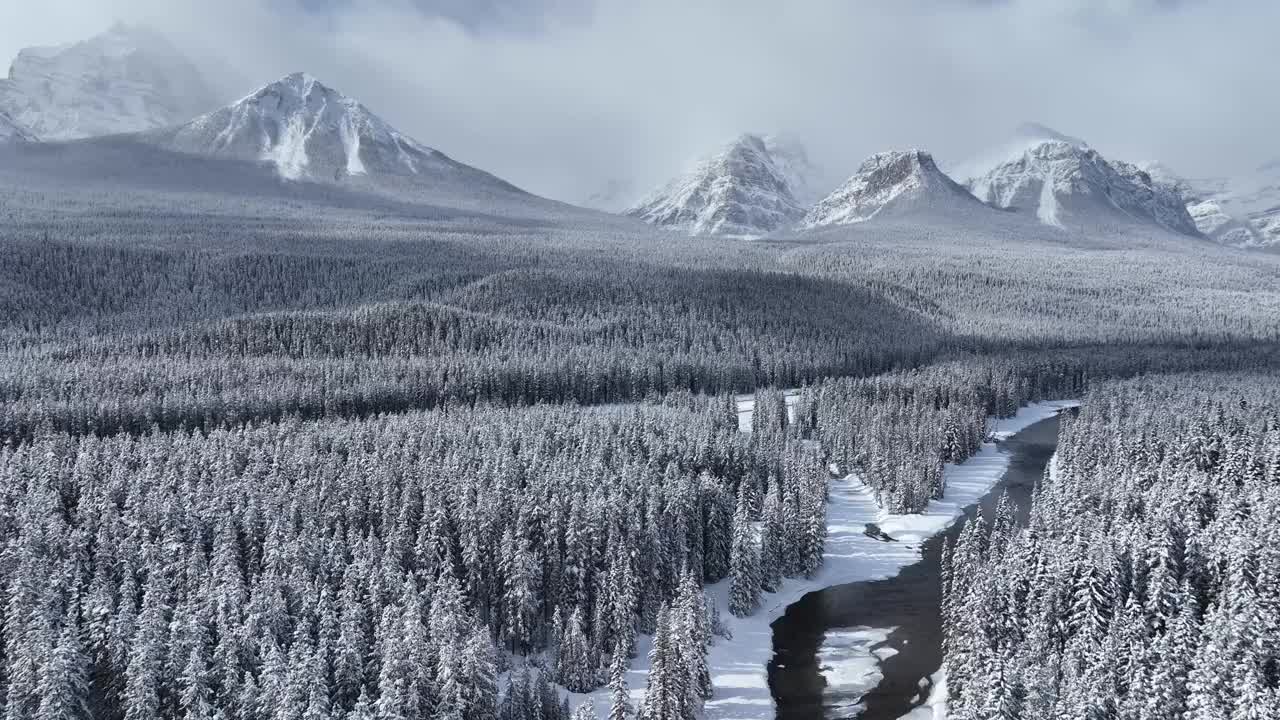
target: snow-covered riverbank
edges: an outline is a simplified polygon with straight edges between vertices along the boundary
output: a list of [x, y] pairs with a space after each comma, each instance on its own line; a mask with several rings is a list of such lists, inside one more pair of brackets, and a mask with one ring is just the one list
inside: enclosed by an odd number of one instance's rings
[[[1000, 480], [1008, 466], [1008, 456], [999, 451], [997, 442], [988, 442], [966, 463], [945, 467], [946, 491], [944, 499], [931, 502], [923, 514], [895, 515], [882, 512], [869, 490], [855, 474], [831, 481], [828, 510], [828, 532], [823, 567], [813, 579], [788, 579], [777, 593], [763, 593], [759, 610], [749, 618], [735, 618], [728, 611], [728, 580], [706, 587], [707, 596], [714, 600], [733, 636], [732, 641], [719, 638], [709, 651], [708, 662], [716, 695], [705, 704], [707, 720], [771, 720], [777, 712], [768, 686], [767, 666], [773, 654], [772, 623], [805, 594], [830, 586], [889, 577], [920, 559], [920, 543], [950, 526], [967, 507], [975, 503]], [[1021, 409], [1015, 417], [992, 421], [993, 437], [1002, 440], [1079, 402], [1074, 399], [1036, 403]], [[639, 707], [647, 680], [649, 636], [638, 638], [638, 655], [627, 675], [634, 707]], [[607, 687], [590, 694], [599, 716], [605, 718], [610, 708]], [[746, 398], [739, 402], [740, 427], [750, 430], [752, 401]], [[871, 522], [899, 542], [879, 541], [864, 532]], [[574, 695], [570, 701], [575, 704], [589, 696]]]

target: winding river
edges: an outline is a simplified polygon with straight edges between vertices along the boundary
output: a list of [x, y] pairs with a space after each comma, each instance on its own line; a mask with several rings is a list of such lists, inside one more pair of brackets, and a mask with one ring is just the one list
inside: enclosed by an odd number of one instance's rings
[[[898, 720], [924, 701], [931, 688], [931, 678], [941, 665], [940, 562], [945, 537], [953, 540], [976, 511], [975, 504], [946, 531], [922, 543], [922, 559], [888, 579], [835, 586], [806, 595], [773, 624], [774, 657], [769, 666], [769, 681], [779, 720], [798, 720], [860, 718], [875, 720]], [[1056, 448], [1059, 421], [1056, 416], [1030, 426], [1001, 443], [1001, 451], [1011, 456], [1004, 478], [979, 502], [990, 517], [1002, 492], [1006, 490], [1017, 505], [1020, 522], [1027, 515], [1033, 486], [1039, 481]], [[875, 687], [847, 689], [830, 686], [824, 675], [823, 649], [830, 636], [860, 636], [870, 652], [866, 665], [877, 665], [881, 677]]]

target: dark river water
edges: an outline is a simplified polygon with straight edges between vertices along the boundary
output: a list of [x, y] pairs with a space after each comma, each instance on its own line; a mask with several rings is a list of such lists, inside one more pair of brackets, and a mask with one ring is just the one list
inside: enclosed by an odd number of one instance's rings
[[[920, 561], [905, 568], [894, 578], [835, 586], [808, 594], [787, 609], [785, 615], [773, 623], [774, 657], [769, 667], [769, 681], [779, 720], [833, 720], [855, 717], [877, 720], [897, 720], [923, 702], [930, 690], [930, 678], [941, 666], [940, 563], [944, 538], [955, 539], [965, 523], [977, 513], [974, 504], [948, 530], [924, 542]], [[877, 687], [863, 695], [844, 695], [826, 686], [817, 654], [828, 631], [858, 627], [896, 628], [879, 648], [891, 648], [897, 652], [879, 664], [884, 676]], [[1034, 484], [1039, 481], [1056, 447], [1059, 421], [1056, 417], [1034, 424], [1001, 444], [1001, 451], [1010, 454], [1010, 464], [1002, 481], [979, 502], [990, 518], [1002, 492], [1006, 490], [1017, 505], [1019, 519], [1026, 517]]]

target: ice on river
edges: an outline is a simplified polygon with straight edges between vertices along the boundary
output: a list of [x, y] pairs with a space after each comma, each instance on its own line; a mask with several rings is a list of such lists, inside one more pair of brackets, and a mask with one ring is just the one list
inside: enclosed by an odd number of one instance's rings
[[881, 647], [896, 628], [878, 628], [858, 627], [852, 629], [828, 632], [818, 653], [819, 666], [826, 682], [826, 693], [834, 698], [840, 698], [839, 704], [830, 707], [840, 710], [841, 715], [851, 714], [862, 709], [860, 698], [876, 687], [883, 678], [880, 663], [895, 652], [892, 648]]

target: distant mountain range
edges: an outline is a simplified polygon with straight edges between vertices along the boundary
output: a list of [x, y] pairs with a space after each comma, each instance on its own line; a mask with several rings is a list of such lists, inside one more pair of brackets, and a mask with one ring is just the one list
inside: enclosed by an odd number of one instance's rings
[[807, 158], [800, 143], [790, 140], [786, 154], [760, 136], [745, 134], [692, 166], [625, 213], [656, 225], [695, 235], [757, 237], [784, 230], [799, 231], [892, 217], [901, 220], [915, 215], [944, 223], [948, 214], [965, 213], [967, 222], [982, 211], [1010, 211], [1052, 227], [1088, 234], [1126, 227], [1147, 227], [1242, 247], [1280, 246], [1280, 162], [1259, 171], [1259, 177], [1238, 184], [1224, 181], [1203, 184], [1182, 179], [1155, 165], [1142, 165], [1104, 157], [1084, 141], [1034, 122], [1017, 126], [1009, 141], [960, 167], [958, 179], [946, 175], [928, 152], [918, 150], [881, 152], [866, 160], [849, 179], [827, 195], [800, 193], [835, 184], [813, 180], [824, 174], [804, 163], [797, 173], [792, 157]]
[[1158, 163], [1151, 163], [1143, 167], [1153, 176], [1177, 187], [1200, 231], [1217, 242], [1243, 248], [1280, 247], [1280, 160], [1261, 165], [1252, 173], [1233, 178], [1186, 178]]
[[[1030, 122], [1017, 128], [1007, 143], [957, 169], [953, 179], [922, 149], [873, 154], [843, 183], [812, 158], [800, 140], [786, 135], [744, 134], [723, 145], [639, 201], [634, 181], [619, 178], [581, 202], [585, 206], [622, 214], [687, 235], [750, 238], [893, 218], [899, 221], [919, 217], [942, 222], [959, 213], [996, 222], [1001, 210], [1068, 231], [1087, 233], [1118, 227], [1148, 227], [1243, 248], [1280, 247], [1280, 161], [1269, 163], [1247, 178], [1187, 179], [1156, 163], [1138, 164], [1106, 158], [1082, 140]], [[23, 49], [0, 84], [0, 144], [54, 143], [107, 136], [128, 136], [113, 152], [132, 144], [171, 153], [270, 167], [280, 179], [439, 197], [488, 196], [533, 197], [495, 176], [462, 164], [398, 131], [359, 103], [302, 72], [287, 76], [223, 107], [192, 62], [162, 36], [145, 28], [117, 25], [101, 35], [64, 47]]]

